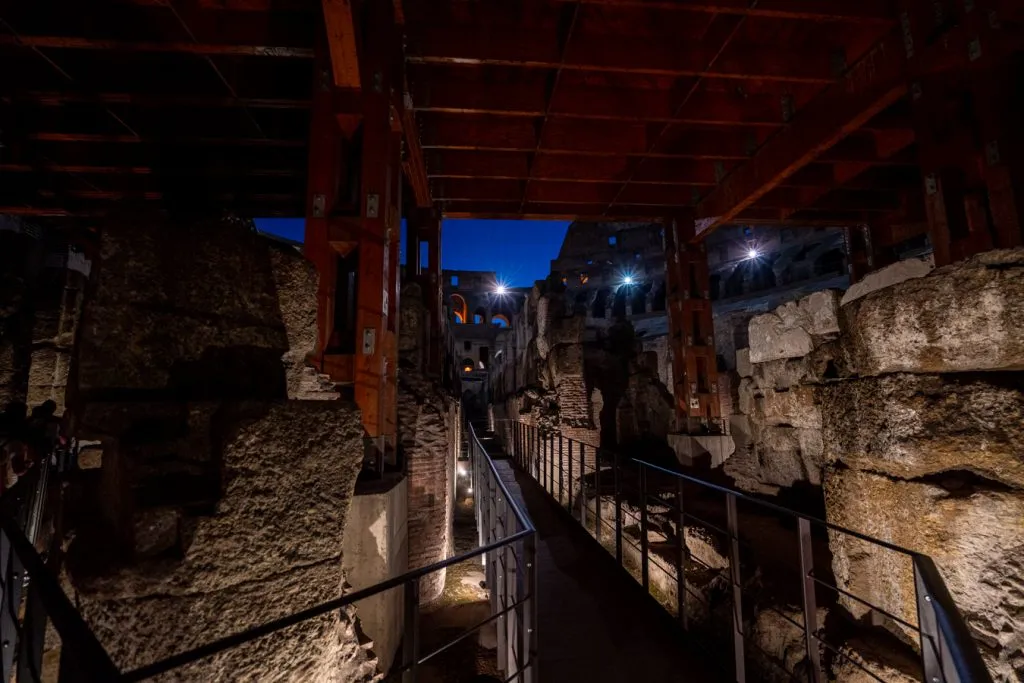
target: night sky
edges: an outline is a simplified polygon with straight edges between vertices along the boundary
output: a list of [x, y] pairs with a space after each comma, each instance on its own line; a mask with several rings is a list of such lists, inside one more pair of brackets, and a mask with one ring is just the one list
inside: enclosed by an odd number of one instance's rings
[[[445, 220], [442, 227], [442, 269], [497, 271], [499, 280], [509, 286], [531, 286], [535, 280], [546, 278], [550, 270], [550, 261], [557, 256], [569, 223], [565, 221], [489, 220]], [[298, 241], [303, 239], [304, 219], [259, 219], [255, 222], [260, 230]], [[403, 227], [402, 262], [405, 263], [405, 232]]]

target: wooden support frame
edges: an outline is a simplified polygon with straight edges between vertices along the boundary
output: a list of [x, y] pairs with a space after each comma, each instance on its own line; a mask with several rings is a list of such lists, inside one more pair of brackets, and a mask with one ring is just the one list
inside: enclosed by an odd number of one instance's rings
[[695, 226], [693, 213], [685, 212], [666, 218], [664, 227], [667, 285], [667, 307], [669, 315], [669, 341], [672, 351], [674, 393], [678, 415], [684, 419], [685, 432], [721, 432], [721, 408], [718, 393], [718, 376], [706, 249], [703, 242], [694, 244]]

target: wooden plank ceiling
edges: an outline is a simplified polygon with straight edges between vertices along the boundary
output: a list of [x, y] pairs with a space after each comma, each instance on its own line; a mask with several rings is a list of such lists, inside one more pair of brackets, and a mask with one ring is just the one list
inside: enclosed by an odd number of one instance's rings
[[[908, 105], [903, 98], [902, 46], [892, 3], [873, 0], [664, 0], [518, 0], [503, 2], [468, 0], [405, 0], [408, 74], [432, 195], [448, 216], [605, 218], [663, 216], [682, 207], [695, 207], [707, 225], [723, 221], [861, 222], [900, 208], [919, 185]], [[867, 73], [864, 61], [884, 71]]]
[[[449, 217], [660, 217], [693, 206], [707, 225], [728, 221], [859, 222], [902, 208], [920, 186], [904, 84], [899, 28], [890, 1], [880, 0], [404, 0], [399, 9], [405, 24], [409, 113], [405, 121], [418, 129], [431, 197]], [[252, 217], [304, 215], [314, 38], [323, 0], [36, 0], [2, 5], [0, 20], [0, 212], [46, 215], [88, 214], [125, 199], [216, 206]]]

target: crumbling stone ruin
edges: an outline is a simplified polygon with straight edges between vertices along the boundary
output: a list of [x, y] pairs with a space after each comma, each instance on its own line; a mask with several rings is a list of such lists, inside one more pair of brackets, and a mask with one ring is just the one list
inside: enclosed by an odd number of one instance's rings
[[[135, 215], [104, 225], [91, 293], [86, 297], [79, 334], [73, 420], [79, 434], [102, 444], [72, 496], [73, 539], [68, 550], [67, 586], [88, 623], [121, 669], [135, 667], [337, 597], [347, 583], [342, 566], [342, 540], [363, 457], [363, 433], [357, 408], [325, 388], [303, 361], [312, 348], [316, 278], [308, 263], [293, 248], [258, 236], [247, 225], [228, 221], [176, 224], [160, 217]], [[375, 658], [362, 645], [354, 610], [324, 616], [167, 674], [163, 680], [373, 680], [378, 676]]]
[[[721, 461], [694, 462], [698, 472], [849, 528], [931, 556], [937, 562], [997, 681], [1016, 681], [1024, 672], [1024, 604], [1019, 599], [1024, 578], [1024, 486], [1019, 429], [1024, 401], [1024, 358], [1018, 331], [1024, 328], [1024, 250], [989, 252], [935, 271], [928, 259], [910, 259], [879, 271], [847, 293], [823, 289], [749, 319], [746, 346], [737, 352], [734, 372], [723, 373], [722, 392], [730, 404], [729, 431], [735, 449]], [[638, 338], [633, 324], [621, 325], [623, 346], [616, 348], [606, 335], [596, 338], [550, 282], [536, 288], [513, 326], [520, 386], [509, 392], [508, 366], [496, 368], [493, 380], [500, 414], [598, 446], [628, 452], [632, 439], [645, 439], [645, 458], [672, 455], [668, 437], [675, 431], [673, 403], [657, 338]], [[915, 679], [917, 638], [900, 624], [850, 599], [822, 602], [821, 622], [847, 655], [886, 680]], [[818, 564], [831, 567], [838, 585], [911, 623], [917, 621], [912, 571], [908, 558], [834, 533]], [[781, 614], [799, 614], [798, 602], [770, 597], [771, 568], [753, 565], [742, 570], [761, 577], [749, 590], [762, 597], [750, 620], [757, 642], [768, 653], [764, 668], [794, 672], [806, 665], [801, 631], [780, 627]], [[662, 543], [669, 558], [677, 541], [671, 516], [649, 505], [654, 549]], [[674, 609], [675, 573], [651, 564], [651, 582], [663, 602]], [[864, 680], [865, 672], [839, 656], [828, 663], [838, 680]], [[785, 536], [768, 521], [755, 521], [765, 539]], [[595, 492], [575, 480], [575, 491], [585, 492], [592, 520]], [[710, 543], [708, 559], [728, 563], [720, 548]], [[626, 548], [626, 561], [639, 564], [638, 550]]]

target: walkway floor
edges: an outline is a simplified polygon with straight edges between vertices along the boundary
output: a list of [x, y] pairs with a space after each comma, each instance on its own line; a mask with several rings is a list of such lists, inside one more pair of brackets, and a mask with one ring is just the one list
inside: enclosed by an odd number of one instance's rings
[[[540, 649], [539, 664], [539, 683], [559, 683], [581, 681], [592, 683], [643, 682], [674, 683], [724, 680], [724, 675], [708, 662], [683, 645], [677, 628], [661, 607], [643, 595], [643, 590], [618, 567], [614, 559], [585, 533], [529, 476], [515, 469], [509, 460], [496, 460], [496, 465], [512, 496], [523, 505], [538, 531], [538, 612]], [[482, 440], [489, 450], [495, 441]]]

